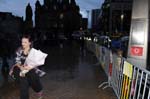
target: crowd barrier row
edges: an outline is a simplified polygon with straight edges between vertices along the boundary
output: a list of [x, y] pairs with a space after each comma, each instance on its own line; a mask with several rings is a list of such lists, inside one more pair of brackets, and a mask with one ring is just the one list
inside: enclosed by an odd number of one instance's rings
[[135, 66], [131, 64], [124, 58], [119, 56], [115, 53], [114, 53], [109, 49], [105, 47], [99, 45], [91, 41], [86, 41], [86, 46], [88, 50], [94, 53], [98, 61], [102, 67], [106, 74], [108, 78], [108, 81], [106, 82], [101, 83], [98, 87], [100, 88], [104, 87], [102, 88], [104, 89], [108, 87], [112, 87], [118, 99], [150, 99], [150, 72], [145, 69], [144, 69], [140, 67]]

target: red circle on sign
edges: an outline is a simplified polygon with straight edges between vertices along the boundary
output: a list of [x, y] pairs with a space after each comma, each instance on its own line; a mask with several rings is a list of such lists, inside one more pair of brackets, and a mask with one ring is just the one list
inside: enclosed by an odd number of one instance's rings
[[134, 56], [142, 56], [143, 54], [143, 47], [140, 47], [132, 46], [130, 50], [131, 55]]
[[137, 48], [135, 48], [134, 51], [134, 53], [138, 54], [139, 53], [139, 49]]

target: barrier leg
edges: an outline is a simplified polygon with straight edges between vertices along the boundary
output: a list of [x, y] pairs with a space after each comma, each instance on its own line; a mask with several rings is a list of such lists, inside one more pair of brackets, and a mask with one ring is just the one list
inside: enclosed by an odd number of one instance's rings
[[103, 88], [101, 89], [105, 89], [109, 87], [112, 87], [110, 82], [110, 78], [109, 78], [108, 82], [104, 82], [99, 85], [98, 88], [101, 88], [103, 85]]
[[104, 89], [109, 87], [113, 87], [111, 86], [111, 82], [112, 70], [112, 63], [110, 63], [109, 66], [109, 71], [108, 82], [104, 82], [98, 86], [98, 88], [103, 87], [101, 86], [106, 85], [102, 88]]
[[[102, 86], [104, 86], [102, 89], [105, 89], [112, 86], [109, 84], [109, 82], [104, 82], [98, 86], [98, 88], [101, 88]], [[104, 85], [105, 85], [105, 86]]]
[[97, 87], [100, 88], [105, 85], [109, 83], [108, 82], [104, 82], [102, 83]]

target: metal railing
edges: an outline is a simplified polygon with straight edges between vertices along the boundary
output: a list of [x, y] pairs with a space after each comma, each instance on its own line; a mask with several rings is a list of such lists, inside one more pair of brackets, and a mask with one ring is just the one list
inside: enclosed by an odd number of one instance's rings
[[143, 68], [135, 66], [131, 64], [124, 58], [119, 56], [115, 53], [112, 53], [112, 51], [91, 41], [87, 41], [86, 44], [88, 49], [95, 54], [96, 58], [98, 59], [98, 63], [102, 64], [101, 65], [108, 77], [108, 81], [106, 82], [101, 83], [98, 87], [101, 88], [102, 86], [104, 90], [106, 88], [108, 87], [112, 87], [115, 93], [118, 98], [119, 99], [150, 99], [150, 72]]

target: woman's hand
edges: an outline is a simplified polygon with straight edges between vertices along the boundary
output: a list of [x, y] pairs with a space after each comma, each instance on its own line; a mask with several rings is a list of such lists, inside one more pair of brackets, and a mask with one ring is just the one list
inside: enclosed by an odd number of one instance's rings
[[21, 72], [20, 73], [20, 77], [25, 77], [26, 73], [28, 73], [32, 68], [33, 67], [29, 66], [24, 65], [20, 67]]
[[12, 76], [13, 70], [10, 70], [9, 73], [10, 76]]
[[21, 71], [26, 70], [24, 67], [25, 66], [21, 66], [19, 67]]
[[18, 63], [14, 65], [17, 66], [21, 71], [26, 69], [24, 67], [24, 66]]
[[21, 64], [17, 63], [17, 64], [14, 65], [20, 68]]
[[34, 68], [31, 66], [23, 66], [25, 70], [30, 70]]

